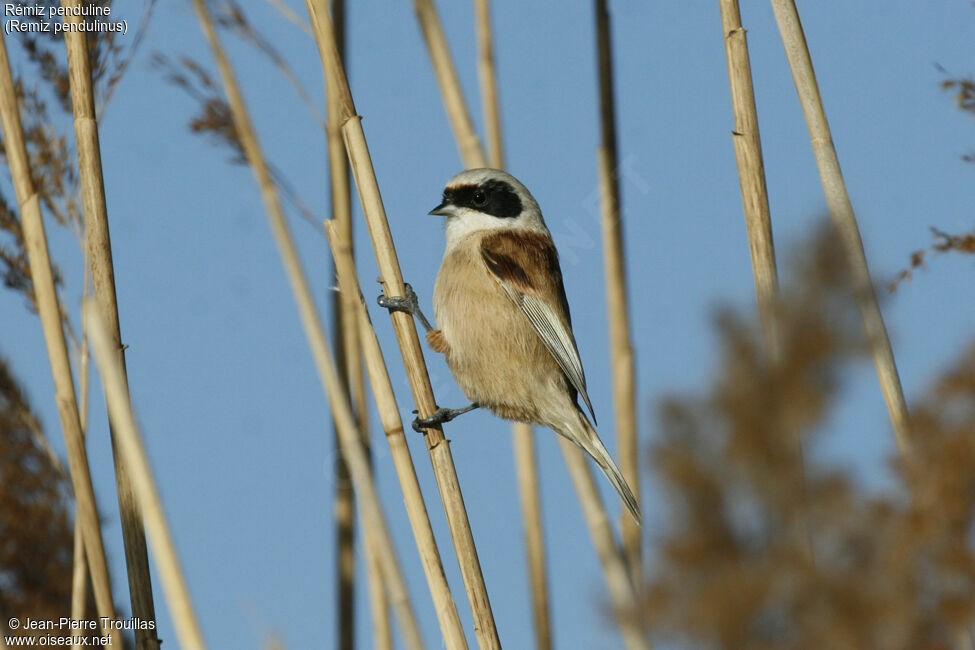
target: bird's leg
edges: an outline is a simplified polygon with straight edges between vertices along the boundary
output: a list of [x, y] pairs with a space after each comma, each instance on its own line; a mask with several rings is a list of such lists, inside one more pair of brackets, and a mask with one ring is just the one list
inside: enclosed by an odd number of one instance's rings
[[423, 429], [435, 427], [452, 420], [458, 416], [480, 407], [478, 402], [473, 402], [467, 406], [458, 409], [442, 408], [438, 408], [431, 416], [424, 418], [415, 418], [412, 423], [412, 427], [415, 431], [423, 433]]
[[419, 320], [428, 333], [434, 329], [423, 313], [419, 306], [417, 297], [411, 286], [407, 283], [404, 283], [405, 293], [405, 297], [389, 297], [382, 294], [376, 299], [379, 305], [391, 311], [400, 311], [412, 314]]

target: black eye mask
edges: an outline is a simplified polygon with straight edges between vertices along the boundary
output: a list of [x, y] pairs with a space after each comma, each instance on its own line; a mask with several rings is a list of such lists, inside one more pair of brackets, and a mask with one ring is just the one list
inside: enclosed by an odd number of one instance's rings
[[445, 190], [444, 195], [444, 201], [455, 206], [473, 209], [498, 218], [515, 218], [521, 214], [523, 206], [521, 200], [510, 184], [502, 180], [490, 180], [478, 185], [465, 185]]

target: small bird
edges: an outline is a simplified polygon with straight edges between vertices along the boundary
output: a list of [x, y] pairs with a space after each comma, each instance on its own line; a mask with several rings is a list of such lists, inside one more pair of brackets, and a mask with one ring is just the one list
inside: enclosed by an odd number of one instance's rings
[[579, 395], [596, 421], [586, 387], [586, 381], [573, 333], [556, 247], [536, 201], [519, 180], [501, 170], [481, 168], [467, 170], [453, 177], [445, 186], [442, 202], [428, 214], [446, 217], [446, 249], [434, 289], [434, 315], [439, 329], [434, 329], [424, 318], [411, 288], [406, 298], [379, 298], [381, 306], [414, 313], [427, 329], [427, 340], [434, 350], [445, 355], [448, 366], [463, 392], [474, 403], [462, 409], [439, 409], [434, 416], [413, 422], [416, 429], [441, 423], [481, 406], [506, 419], [547, 426], [584, 449], [603, 471], [636, 521], [641, 521], [637, 501], [618, 468], [577, 401]]

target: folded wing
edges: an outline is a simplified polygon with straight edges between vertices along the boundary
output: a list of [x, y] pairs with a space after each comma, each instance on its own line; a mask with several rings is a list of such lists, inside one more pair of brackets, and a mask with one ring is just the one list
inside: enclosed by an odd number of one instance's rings
[[521, 309], [545, 346], [559, 365], [571, 385], [582, 398], [595, 422], [595, 416], [586, 388], [585, 376], [571, 327], [571, 320], [556, 249], [548, 235], [524, 231], [507, 231], [485, 236], [481, 243], [481, 255], [488, 269], [509, 298]]

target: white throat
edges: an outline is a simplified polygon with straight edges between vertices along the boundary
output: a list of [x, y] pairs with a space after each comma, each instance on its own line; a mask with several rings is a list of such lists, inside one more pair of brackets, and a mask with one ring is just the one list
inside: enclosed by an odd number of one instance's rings
[[479, 212], [467, 209], [462, 209], [455, 216], [447, 217], [445, 223], [446, 251], [450, 251], [457, 245], [475, 233], [503, 230], [521, 230], [548, 233], [544, 225], [529, 221], [522, 217], [511, 219], [501, 219]]

